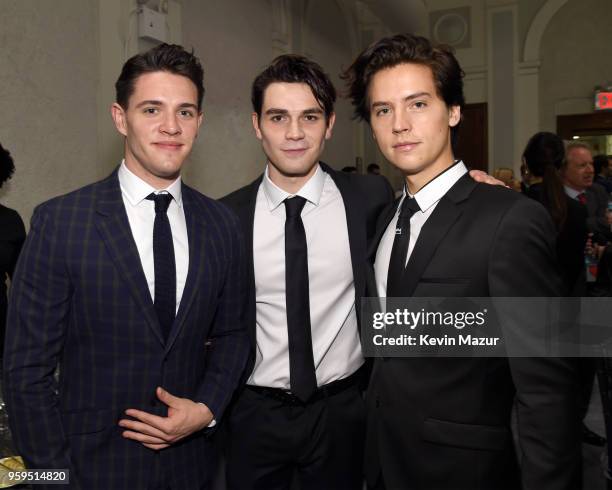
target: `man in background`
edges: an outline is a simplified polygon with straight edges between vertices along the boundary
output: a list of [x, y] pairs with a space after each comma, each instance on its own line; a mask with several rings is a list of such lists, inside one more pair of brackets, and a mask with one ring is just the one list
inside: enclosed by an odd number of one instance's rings
[[612, 221], [612, 215], [607, 215], [607, 209], [609, 197], [604, 188], [598, 184], [594, 184], [594, 171], [592, 151], [587, 144], [578, 141], [570, 143], [566, 149], [566, 160], [561, 172], [566, 193], [570, 198], [575, 199], [585, 206], [588, 214], [587, 225], [590, 232], [594, 234], [594, 240], [603, 245], [612, 239], [610, 228]]

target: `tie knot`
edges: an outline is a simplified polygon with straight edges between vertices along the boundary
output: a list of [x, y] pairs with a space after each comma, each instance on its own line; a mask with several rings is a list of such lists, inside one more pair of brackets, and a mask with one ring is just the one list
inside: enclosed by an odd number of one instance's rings
[[300, 216], [302, 210], [306, 202], [306, 199], [300, 196], [296, 196], [294, 197], [285, 199], [284, 203], [285, 205], [287, 218], [291, 218]]
[[409, 218], [416, 212], [421, 210], [417, 202], [414, 198], [410, 198], [406, 197], [403, 202], [400, 211], [399, 218]]
[[155, 210], [156, 214], [162, 213], [166, 213], [170, 203], [173, 198], [171, 194], [167, 193], [160, 193], [156, 194], [152, 193], [146, 197], [146, 199], [154, 201], [155, 205]]
[[583, 191], [582, 193], [578, 194], [577, 199], [582, 205], [586, 204], [587, 198], [586, 199], [586, 195]]

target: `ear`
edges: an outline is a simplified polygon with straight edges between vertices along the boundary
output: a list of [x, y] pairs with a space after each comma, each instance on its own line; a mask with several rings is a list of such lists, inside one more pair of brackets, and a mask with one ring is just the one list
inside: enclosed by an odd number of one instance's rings
[[331, 138], [334, 124], [335, 124], [336, 116], [335, 112], [332, 112], [329, 117], [327, 121], [327, 126], [325, 134], [325, 139], [327, 140]]
[[255, 131], [256, 136], [260, 141], [262, 138], [262, 136], [259, 124], [259, 117], [257, 113], [253, 111], [252, 116], [252, 121], [253, 127]]
[[204, 119], [204, 114], [205, 113], [201, 112], [198, 114], [197, 125], [197, 130], [199, 133], [199, 131]]
[[460, 122], [461, 118], [461, 111], [460, 106], [451, 106], [449, 109], [449, 126], [451, 127], [455, 127]]
[[124, 109], [120, 105], [113, 101], [113, 105], [111, 107], [111, 115], [117, 129], [123, 136], [127, 136], [128, 131], [127, 130], [127, 117]]

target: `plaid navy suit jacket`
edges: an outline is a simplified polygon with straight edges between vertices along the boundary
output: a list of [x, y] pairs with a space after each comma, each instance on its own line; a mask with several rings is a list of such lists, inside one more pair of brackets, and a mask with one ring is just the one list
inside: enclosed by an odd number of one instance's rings
[[[179, 310], [167, 342], [163, 338], [125, 210], [116, 171], [106, 179], [40, 205], [33, 215], [31, 229], [15, 272], [9, 307], [4, 365], [4, 392], [14, 441], [28, 468], [70, 468], [71, 488], [97, 489], [142, 489], [161, 486], [177, 489], [205, 489], [214, 467], [213, 452], [204, 430], [158, 453], [124, 437], [117, 423], [127, 408], [135, 408], [166, 416], [166, 408], [155, 397], [155, 387], [160, 385], [174, 395], [205, 403], [219, 421], [237, 384], [249, 353], [244, 319], [245, 275], [243, 242], [236, 217], [223, 205], [184, 185], [182, 189], [189, 243], [189, 271]], [[52, 375], [59, 364], [59, 385]]]

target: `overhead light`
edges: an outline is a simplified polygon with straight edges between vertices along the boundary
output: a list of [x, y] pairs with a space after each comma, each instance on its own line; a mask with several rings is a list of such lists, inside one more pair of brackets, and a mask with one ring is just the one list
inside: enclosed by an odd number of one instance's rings
[[574, 136], [571, 138], [575, 140], [580, 139], [580, 136]]

